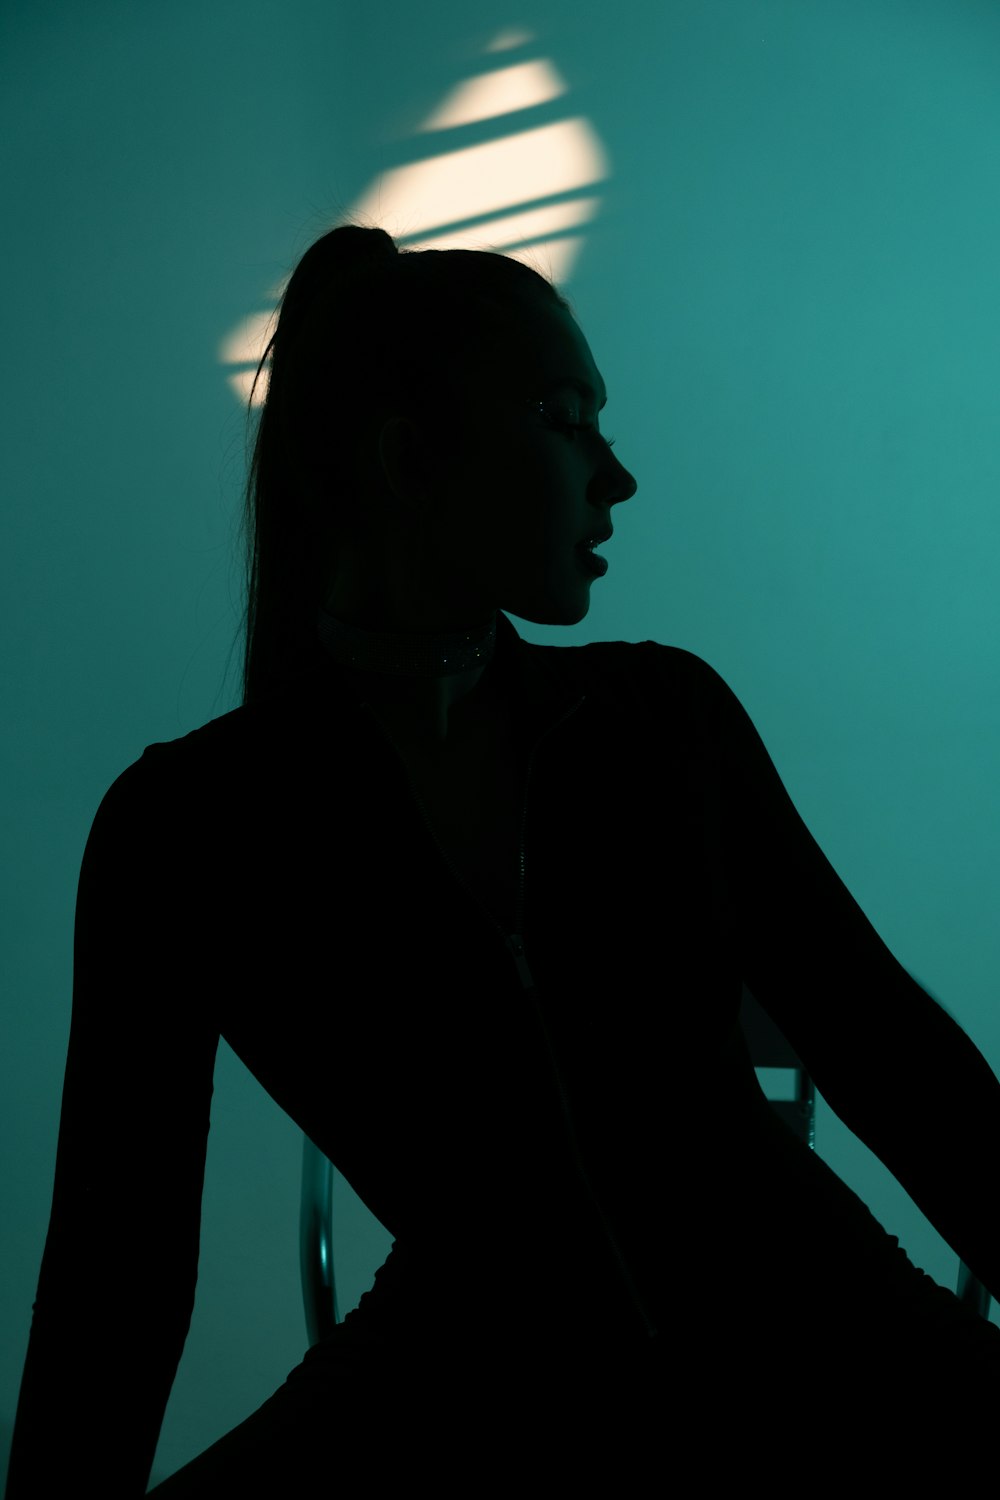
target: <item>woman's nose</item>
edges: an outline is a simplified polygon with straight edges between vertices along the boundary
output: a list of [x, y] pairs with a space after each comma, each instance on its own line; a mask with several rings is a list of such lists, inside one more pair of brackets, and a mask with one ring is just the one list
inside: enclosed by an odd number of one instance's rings
[[615, 488], [612, 503], [630, 499], [636, 494], [638, 486], [636, 478], [615, 458], [617, 473], [615, 477]]

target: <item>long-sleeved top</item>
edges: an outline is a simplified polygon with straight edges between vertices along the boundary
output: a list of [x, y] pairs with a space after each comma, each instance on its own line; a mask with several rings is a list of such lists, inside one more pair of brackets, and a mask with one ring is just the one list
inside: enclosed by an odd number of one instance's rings
[[355, 1315], [404, 1339], [427, 1322], [486, 1351], [500, 1349], [514, 1326], [543, 1359], [579, 1333], [626, 1349], [680, 1328], [693, 1291], [737, 1263], [757, 1276], [805, 1213], [829, 1228], [831, 1266], [869, 1233], [861, 1203], [778, 1122], [760, 1092], [737, 1022], [744, 983], [777, 1021], [835, 1112], [877, 1153], [994, 1297], [1000, 1296], [1000, 1237], [994, 1181], [1000, 1143], [1000, 1085], [974, 1045], [889, 952], [803, 825], [746, 711], [716, 671], [692, 653], [652, 641], [561, 647], [527, 644], [501, 613], [492, 672], [508, 699], [526, 770], [514, 931], [478, 901], [436, 840], [399, 755], [363, 701], [353, 673], [325, 657], [279, 696], [236, 709], [171, 742], [153, 744], [111, 784], [96, 813], [83, 856], [76, 908], [73, 1004], [53, 1199], [14, 1437], [10, 1500], [98, 1464], [105, 1496], [142, 1494], [193, 1306], [214, 1059], [221, 1035], [271, 1096], [332, 1160], [395, 1240], [389, 1268]]

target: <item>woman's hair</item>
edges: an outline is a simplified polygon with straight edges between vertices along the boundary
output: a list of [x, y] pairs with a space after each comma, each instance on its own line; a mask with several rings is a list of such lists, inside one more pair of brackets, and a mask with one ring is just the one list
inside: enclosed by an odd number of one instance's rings
[[242, 703], [256, 702], [309, 672], [321, 652], [313, 621], [331, 571], [338, 536], [348, 535], [354, 518], [366, 455], [373, 455], [382, 420], [393, 414], [440, 416], [450, 407], [460, 411], [471, 365], [501, 333], [514, 305], [535, 297], [569, 311], [571, 306], [545, 277], [521, 261], [497, 253], [468, 250], [400, 250], [385, 230], [344, 223], [315, 242], [300, 260], [281, 299], [277, 325], [258, 366], [253, 391], [270, 363], [266, 400], [260, 408], [241, 519], [246, 564], [246, 603]]

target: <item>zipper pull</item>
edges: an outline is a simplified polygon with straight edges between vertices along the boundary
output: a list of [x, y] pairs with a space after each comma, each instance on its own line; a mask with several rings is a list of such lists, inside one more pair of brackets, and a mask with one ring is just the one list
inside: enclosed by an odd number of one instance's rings
[[522, 937], [518, 934], [513, 934], [506, 938], [508, 948], [514, 958], [519, 978], [525, 991], [535, 988], [535, 982], [524, 954], [524, 946]]

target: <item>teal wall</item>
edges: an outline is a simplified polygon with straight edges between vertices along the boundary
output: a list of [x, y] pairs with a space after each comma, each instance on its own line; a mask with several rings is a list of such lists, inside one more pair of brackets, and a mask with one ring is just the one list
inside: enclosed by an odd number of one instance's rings
[[[998, 820], [1000, 579], [1000, 203], [995, 190], [1000, 118], [1000, 9], [990, 0], [658, 0], [338, 5], [312, 0], [153, 4], [23, 2], [0, 7], [0, 191], [4, 205], [3, 520], [2, 930], [0, 1424], [11, 1425], [47, 1219], [70, 1004], [73, 906], [83, 844], [102, 792], [148, 742], [172, 739], [236, 705], [238, 584], [235, 533], [244, 426], [219, 350], [314, 238], [394, 167], [429, 150], [415, 128], [457, 84], [489, 63], [488, 44], [509, 27], [533, 34], [519, 56], [547, 59], [569, 86], [538, 118], [587, 120], [609, 163], [566, 285], [611, 392], [604, 425], [641, 488], [617, 514], [610, 570], [584, 623], [568, 632], [517, 623], [528, 640], [660, 639], [705, 656], [742, 697], [810, 829], [897, 957], [949, 1008], [1000, 1072]], [[296, 1241], [300, 1135], [226, 1050], [222, 1049], [210, 1151], [199, 1301], [153, 1472], [160, 1479], [260, 1405], [304, 1352]], [[957, 1260], [887, 1172], [820, 1103], [818, 1148], [930, 1274], [953, 1286]], [[386, 1249], [385, 1234], [345, 1196], [340, 1270], [344, 1309], [354, 1303]], [[504, 135], [503, 120], [482, 126], [482, 140]]]

